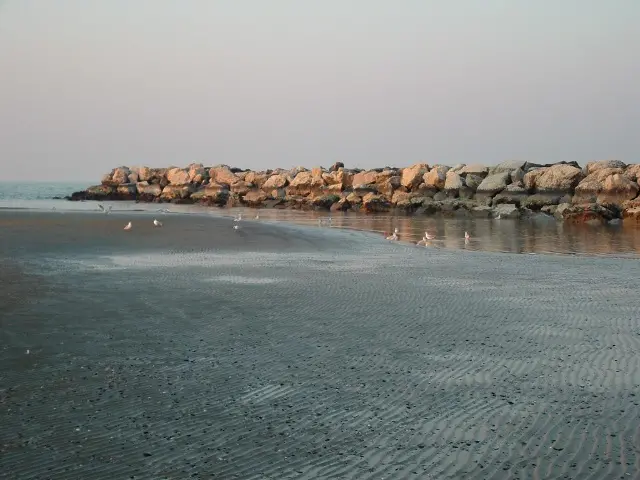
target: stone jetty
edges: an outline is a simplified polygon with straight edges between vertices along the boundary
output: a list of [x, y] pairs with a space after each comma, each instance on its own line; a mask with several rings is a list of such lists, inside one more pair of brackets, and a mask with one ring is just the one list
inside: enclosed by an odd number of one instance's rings
[[103, 177], [100, 184], [72, 194], [69, 200], [132, 200], [140, 202], [195, 204], [224, 207], [286, 208], [308, 210], [354, 211], [372, 213], [396, 211], [417, 214], [513, 218], [539, 213], [574, 222], [640, 221], [640, 164], [627, 164], [618, 160], [591, 161], [582, 167], [575, 162], [540, 164], [523, 161], [510, 161], [492, 166], [472, 164], [447, 165], [419, 163], [403, 168], [348, 169], [340, 161], [329, 167], [282, 169], [260, 171], [244, 170], [223, 165], [206, 167], [202, 164], [192, 164], [184, 168], [117, 167]]

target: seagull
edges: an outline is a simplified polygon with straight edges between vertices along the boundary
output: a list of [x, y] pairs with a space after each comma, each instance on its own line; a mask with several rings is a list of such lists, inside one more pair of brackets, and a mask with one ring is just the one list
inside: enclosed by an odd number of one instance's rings
[[242, 214], [238, 214], [234, 219], [234, 222], [238, 222], [242, 220]]
[[436, 237], [428, 232], [425, 232], [425, 237], [423, 237], [427, 240], [432, 240]]
[[238, 230], [239, 229], [239, 225], [234, 225], [233, 228], [234, 230]]
[[258, 220], [259, 218], [259, 214], [256, 214], [255, 219]]
[[169, 209], [163, 208], [156, 210], [161, 213], [165, 214], [170, 212]]
[[124, 230], [130, 230], [132, 227], [132, 222], [129, 222], [124, 228]]
[[465, 241], [466, 241], [470, 240], [470, 236], [466, 230], [465, 232], [465, 236], [464, 234]]
[[398, 235], [399, 231], [397, 227], [394, 230], [393, 234], [390, 236], [386, 237], [387, 240], [391, 240], [393, 241], [398, 240]]
[[495, 218], [496, 220], [500, 220], [501, 218], [501, 214], [500, 214], [496, 217]]
[[156, 219], [154, 219], [153, 222], [154, 226], [158, 227], [162, 227], [163, 224]]
[[29, 353], [30, 355], [30, 351], [28, 348], [26, 351], [27, 356]]
[[110, 205], [105, 209], [104, 205], [98, 204], [99, 209], [106, 214], [109, 214], [112, 208], [112, 206]]

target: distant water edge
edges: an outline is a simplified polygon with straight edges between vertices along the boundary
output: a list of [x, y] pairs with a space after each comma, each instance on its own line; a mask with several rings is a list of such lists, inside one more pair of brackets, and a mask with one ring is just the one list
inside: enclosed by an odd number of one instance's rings
[[[191, 214], [211, 216], [231, 216], [242, 212], [249, 222], [259, 213], [260, 221], [279, 221], [317, 227], [345, 228], [372, 232], [380, 236], [380, 241], [384, 241], [384, 235], [398, 227], [400, 234], [400, 244], [416, 244], [428, 230], [435, 239], [427, 246], [437, 248], [517, 253], [568, 254], [640, 258], [640, 226], [619, 224], [600, 226], [567, 224], [544, 215], [516, 220], [500, 220], [480, 218], [454, 218], [439, 216], [407, 216], [391, 212], [386, 214], [362, 214], [350, 212], [304, 211], [285, 209], [261, 209], [252, 213], [250, 208], [226, 208], [206, 207], [199, 205], [148, 204], [129, 201], [106, 201], [101, 203], [112, 207], [112, 215], [128, 221], [141, 214], [166, 215], [161, 211], [168, 209], [171, 214]], [[100, 212], [97, 201], [71, 202], [62, 198], [86, 187], [87, 182], [0, 182], [0, 209], [20, 209], [63, 212], [68, 211]], [[465, 230], [472, 236], [469, 242], [464, 241]]]
[[56, 197], [64, 197], [76, 191], [85, 189], [88, 182], [12, 182], [0, 181], [0, 200], [47, 200]]

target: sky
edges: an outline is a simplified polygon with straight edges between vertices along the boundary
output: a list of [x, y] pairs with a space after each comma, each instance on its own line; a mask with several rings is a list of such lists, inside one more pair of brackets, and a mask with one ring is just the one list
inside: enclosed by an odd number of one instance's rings
[[407, 166], [417, 162], [495, 164], [509, 159], [542, 162], [614, 159], [640, 163], [640, 0], [629, 0], [321, 0], [0, 0], [0, 180], [96, 180], [118, 165], [180, 166], [195, 162], [256, 169], [325, 166], [341, 160], [347, 167]]

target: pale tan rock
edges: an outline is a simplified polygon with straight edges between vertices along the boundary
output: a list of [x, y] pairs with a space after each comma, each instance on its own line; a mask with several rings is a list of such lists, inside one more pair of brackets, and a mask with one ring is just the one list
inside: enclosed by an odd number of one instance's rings
[[477, 175], [483, 177], [487, 175], [489, 170], [487, 166], [480, 164], [472, 164], [462, 167], [458, 173], [461, 175], [472, 174]]
[[244, 195], [246, 194], [252, 189], [247, 182], [241, 180], [231, 185], [230, 189], [232, 193], [235, 193], [239, 195]]
[[208, 177], [207, 171], [204, 166], [200, 163], [193, 163], [187, 167], [189, 178], [189, 182], [193, 183], [197, 183], [199, 184], [204, 182]]
[[129, 175], [131, 172], [129, 168], [124, 166], [122, 167], [115, 168], [111, 176], [112, 178], [112, 182], [116, 184], [125, 184], [129, 182]]
[[401, 185], [406, 188], [411, 189], [418, 186], [422, 182], [422, 178], [429, 170], [429, 166], [425, 163], [418, 163], [413, 165], [402, 170], [401, 181]]
[[619, 173], [609, 176], [605, 179], [603, 188], [598, 195], [597, 199], [597, 203], [604, 204], [621, 204], [625, 201], [635, 199], [638, 195], [639, 187], [637, 183], [630, 180], [625, 176]]
[[464, 187], [463, 181], [459, 174], [451, 170], [449, 170], [446, 175], [445, 181], [444, 190], [449, 191], [455, 191], [460, 189]]
[[[558, 164], [545, 168], [541, 174], [533, 175], [533, 183], [535, 191], [540, 192], [571, 192], [579, 183], [584, 177], [581, 169], [565, 164]], [[526, 173], [524, 181], [526, 188], [531, 182], [531, 177], [526, 178], [537, 171]]]
[[167, 171], [166, 177], [170, 185], [185, 185], [190, 183], [190, 177], [188, 169], [178, 168], [172, 168]]
[[170, 184], [164, 187], [162, 191], [161, 197], [167, 199], [184, 199], [190, 196], [191, 193], [193, 193], [194, 189], [192, 185], [185, 184], [185, 185]]
[[266, 191], [286, 187], [289, 182], [286, 174], [277, 174], [269, 177], [262, 185], [262, 189]]
[[369, 170], [370, 171], [365, 171], [357, 173], [353, 176], [352, 183], [354, 187], [362, 185], [375, 184], [378, 178], [379, 173], [375, 171]]
[[624, 172], [624, 175], [632, 181], [640, 182], [640, 164], [633, 164], [628, 166], [627, 167]]
[[209, 177], [219, 183], [223, 184], [232, 185], [238, 181], [239, 179], [231, 170], [228, 166], [224, 165], [213, 166], [209, 171]]
[[435, 166], [428, 172], [423, 175], [423, 180], [426, 187], [432, 189], [441, 190], [445, 188], [445, 185], [447, 173], [450, 169], [448, 167], [439, 165], [440, 166]]
[[151, 180], [153, 175], [152, 169], [146, 166], [144, 166], [138, 168], [138, 177], [140, 182], [147, 181]]
[[270, 176], [264, 173], [260, 172], [255, 172], [251, 171], [246, 173], [244, 177], [244, 181], [252, 184], [259, 188], [261, 188]]
[[593, 172], [586, 177], [575, 187], [573, 203], [592, 203], [596, 201], [597, 196], [604, 188], [605, 180], [611, 175], [623, 173], [624, 170], [620, 168], [603, 168], [593, 170]]
[[243, 195], [242, 199], [244, 203], [250, 206], [259, 206], [263, 204], [268, 198], [267, 194], [263, 191], [258, 189], [254, 189]]
[[376, 185], [378, 192], [384, 195], [389, 199], [391, 199], [394, 193], [401, 185], [401, 176], [392, 176], [387, 178], [380, 180]]
[[599, 170], [603, 169], [616, 168], [624, 169], [627, 165], [623, 162], [618, 160], [604, 160], [600, 161], [593, 161], [586, 164], [585, 168], [587, 176]]
[[146, 181], [136, 183], [137, 192], [140, 194], [148, 195], [156, 197], [160, 196], [162, 192], [162, 187], [157, 184], [150, 184]]

